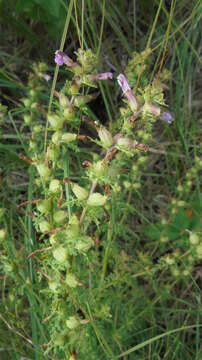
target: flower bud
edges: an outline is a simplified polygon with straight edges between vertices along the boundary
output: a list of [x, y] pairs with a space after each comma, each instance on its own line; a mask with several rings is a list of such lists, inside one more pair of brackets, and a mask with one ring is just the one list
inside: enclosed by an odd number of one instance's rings
[[74, 288], [78, 286], [79, 284], [76, 278], [73, 274], [70, 273], [66, 275], [66, 277], [65, 281], [68, 286], [72, 288]]
[[67, 144], [75, 140], [76, 140], [77, 136], [76, 134], [72, 133], [64, 133], [61, 138], [61, 140], [62, 142]]
[[45, 163], [41, 162], [42, 163], [39, 163], [36, 165], [38, 172], [41, 177], [43, 181], [47, 181], [49, 178], [51, 173], [49, 168], [48, 167]]
[[80, 324], [79, 320], [75, 317], [74, 316], [70, 316], [68, 320], [66, 320], [66, 326], [70, 329], [72, 330], [78, 327]]
[[64, 223], [64, 222], [67, 218], [67, 214], [66, 212], [62, 210], [59, 210], [55, 212], [53, 216], [53, 218], [56, 224], [58, 225]]
[[44, 214], [48, 214], [50, 212], [51, 208], [51, 203], [49, 199], [44, 199], [46, 200], [40, 200], [37, 204], [37, 209], [40, 213]]
[[92, 194], [91, 194], [87, 201], [87, 205], [94, 207], [99, 206], [104, 206], [106, 202], [107, 198], [108, 197], [101, 195], [103, 194], [98, 193], [94, 193]]
[[58, 179], [52, 179], [49, 185], [49, 189], [50, 193], [54, 193], [53, 194], [57, 193], [61, 191], [61, 187], [60, 182]]
[[60, 246], [58, 247], [53, 250], [53, 256], [57, 262], [58, 261], [60, 263], [64, 263], [67, 259], [67, 249], [62, 246]]
[[45, 220], [41, 220], [39, 223], [39, 228], [42, 233], [46, 233], [50, 231], [51, 228], [49, 222]]
[[82, 201], [83, 200], [87, 199], [88, 195], [88, 191], [77, 184], [72, 184], [72, 190], [77, 199]]
[[104, 146], [104, 147], [109, 148], [113, 143], [113, 139], [110, 133], [106, 128], [103, 127], [98, 130], [98, 135], [101, 141]]
[[51, 114], [49, 115], [48, 116], [48, 120], [50, 124], [52, 129], [54, 130], [58, 130], [62, 129], [64, 120], [62, 120], [64, 119], [55, 114]]

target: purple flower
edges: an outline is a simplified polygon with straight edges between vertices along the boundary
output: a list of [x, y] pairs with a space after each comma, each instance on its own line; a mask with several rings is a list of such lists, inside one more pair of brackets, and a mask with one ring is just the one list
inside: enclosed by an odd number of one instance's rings
[[169, 124], [171, 124], [173, 121], [174, 120], [173, 115], [171, 112], [163, 112], [161, 115], [160, 119], [168, 123]]
[[118, 83], [122, 90], [124, 95], [125, 95], [129, 102], [130, 106], [133, 111], [136, 110], [137, 110], [138, 106], [137, 100], [131, 89], [127, 79], [124, 74], [119, 74], [119, 76], [117, 78]]
[[94, 75], [91, 76], [91, 80], [95, 81], [100, 80], [104, 80], [111, 79], [113, 78], [113, 74], [110, 72], [105, 72], [107, 73], [102, 73]]
[[70, 67], [72, 67], [76, 65], [72, 60], [72, 59], [67, 56], [64, 52], [57, 50], [55, 53], [55, 63], [59, 65], [60, 66], [64, 64]]
[[60, 51], [56, 51], [55, 54], [55, 63], [59, 65], [60, 66], [64, 64], [63, 57], [63, 55], [64, 53]]

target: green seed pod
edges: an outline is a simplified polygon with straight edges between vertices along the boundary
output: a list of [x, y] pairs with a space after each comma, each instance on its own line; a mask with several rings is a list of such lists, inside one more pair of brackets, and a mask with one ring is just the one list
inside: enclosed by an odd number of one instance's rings
[[25, 114], [23, 118], [26, 125], [30, 125], [32, 123], [33, 119], [31, 115]]
[[55, 145], [59, 144], [61, 140], [62, 134], [60, 131], [56, 131], [52, 136], [52, 141]]
[[185, 207], [186, 206], [186, 202], [182, 200], [178, 200], [180, 201], [177, 201], [177, 206], [180, 207]]
[[70, 360], [76, 360], [75, 356], [73, 355], [72, 355], [67, 359]]
[[49, 222], [45, 220], [41, 220], [39, 223], [39, 227], [41, 232], [44, 233], [46, 233], [50, 231], [51, 227], [49, 223], [47, 223]]
[[130, 189], [131, 185], [131, 183], [127, 181], [124, 181], [123, 184], [126, 190], [127, 188], [127, 190]]
[[101, 141], [104, 146], [104, 147], [108, 148], [113, 145], [113, 140], [112, 136], [108, 130], [105, 128], [103, 127], [99, 129], [98, 134], [99, 137]]
[[60, 105], [64, 108], [68, 107], [70, 104], [69, 100], [68, 99], [64, 94], [60, 93], [59, 97], [59, 101]]
[[69, 221], [69, 225], [76, 226], [80, 227], [79, 226], [79, 221], [76, 215], [72, 215]]
[[52, 179], [49, 185], [49, 192], [53, 194], [59, 193], [61, 190], [61, 185], [59, 180], [57, 179]]
[[33, 102], [32, 104], [31, 102], [31, 108], [32, 110], [36, 110], [38, 107], [38, 103], [37, 102]]
[[6, 240], [5, 239], [7, 234], [7, 230], [5, 229], [0, 229], [0, 241]]
[[141, 187], [141, 183], [136, 182], [136, 183], [133, 184], [133, 188], [136, 190], [140, 189]]
[[37, 141], [34, 141], [30, 139], [29, 144], [29, 149], [32, 151], [36, 151], [37, 153], [38, 147], [38, 146], [36, 142]]
[[150, 113], [154, 115], [155, 116], [160, 116], [161, 112], [161, 111], [160, 107], [154, 105], [149, 103], [145, 103], [143, 107], [143, 112], [146, 113]]
[[62, 334], [57, 334], [55, 338], [53, 340], [54, 345], [57, 346], [64, 346], [65, 340], [64, 335]]
[[38, 134], [42, 132], [43, 129], [42, 125], [35, 125], [33, 128], [33, 132], [34, 134]]
[[32, 102], [31, 99], [25, 98], [21, 100], [23, 101], [21, 102], [23, 102], [25, 107], [28, 108], [30, 107]]
[[142, 165], [146, 163], [147, 159], [147, 157], [145, 156], [140, 156], [138, 159], [138, 164]]
[[5, 208], [0, 208], [0, 219], [2, 219], [5, 214], [6, 210]]
[[68, 107], [64, 109], [64, 113], [63, 113], [65, 120], [72, 120], [74, 117], [74, 111], [72, 107]]
[[78, 94], [79, 94], [80, 84], [78, 84], [78, 83], [74, 81], [74, 83], [73, 81], [69, 87], [68, 91], [70, 95], [75, 96]]
[[173, 276], [178, 277], [180, 274], [180, 272], [178, 268], [177, 267], [173, 267], [173, 269], [171, 266], [171, 271]]
[[201, 259], [202, 259], [202, 243], [200, 244], [196, 247], [196, 253], [198, 258]]
[[175, 261], [172, 257], [168, 256], [165, 258], [165, 262], [166, 260], [167, 265], [171, 265], [175, 264]]
[[177, 187], [178, 192], [181, 193], [183, 191], [183, 187], [180, 183]]
[[51, 245], [55, 245], [57, 241], [57, 235], [56, 234], [52, 234], [49, 239]]
[[46, 200], [42, 200], [37, 203], [37, 209], [40, 213], [44, 214], [48, 214], [50, 212], [51, 208], [51, 201], [48, 199], [44, 199]]
[[41, 177], [43, 181], [47, 181], [49, 178], [51, 173], [50, 170], [47, 165], [43, 162], [39, 163], [36, 165], [38, 172]]
[[145, 142], [149, 142], [147, 141], [151, 138], [151, 134], [147, 133], [144, 132], [142, 138], [142, 140]]
[[189, 236], [189, 238], [190, 244], [195, 245], [197, 245], [199, 242], [199, 238], [197, 234], [192, 232], [191, 232]]
[[54, 293], [56, 293], [57, 292], [58, 284], [56, 281], [50, 281], [48, 285], [49, 285], [49, 289]]
[[70, 316], [68, 320], [66, 320], [66, 325], [69, 329], [73, 329], [77, 328], [80, 324], [79, 320], [75, 317], [74, 316]]
[[70, 133], [64, 133], [62, 136], [61, 140], [62, 142], [67, 144], [75, 140], [76, 140], [77, 136], [76, 134]]
[[97, 161], [97, 162], [93, 164], [93, 170], [96, 176], [98, 177], [103, 176], [106, 169], [106, 164], [101, 160], [102, 161]]
[[53, 146], [55, 147], [49, 147], [48, 154], [49, 160], [53, 161], [54, 163], [57, 159], [58, 160], [60, 154], [60, 150], [58, 146]]
[[66, 277], [65, 281], [68, 286], [72, 288], [74, 288], [78, 286], [79, 284], [75, 276], [74, 275], [69, 273], [69, 274], [66, 275]]
[[57, 262], [58, 261], [60, 263], [64, 263], [67, 259], [67, 249], [62, 246], [60, 246], [58, 247], [53, 250], [53, 256]]
[[94, 244], [93, 240], [88, 236], [84, 236], [81, 240], [77, 241], [75, 247], [79, 252], [87, 252]]
[[77, 198], [77, 199], [82, 201], [83, 200], [87, 199], [88, 195], [88, 191], [77, 184], [72, 184], [72, 190], [74, 194]]
[[36, 90], [32, 89], [29, 91], [29, 93], [32, 98], [36, 97], [37, 93]]
[[169, 240], [167, 236], [161, 236], [160, 238], [160, 242], [163, 243], [167, 243]]
[[55, 114], [50, 114], [52, 115], [48, 115], [48, 120], [50, 124], [52, 129], [56, 131], [62, 129], [63, 125], [64, 119]]
[[91, 194], [87, 201], [87, 205], [94, 207], [95, 206], [104, 206], [107, 200], [107, 197], [102, 195], [103, 194], [98, 193], [95, 193]]
[[192, 272], [188, 269], [184, 270], [183, 270], [182, 274], [184, 275], [182, 276], [186, 276], [185, 277], [191, 274], [189, 273]]
[[117, 144], [118, 147], [124, 150], [130, 150], [135, 148], [135, 145], [138, 143], [134, 140], [130, 139], [121, 137], [122, 138], [118, 139]]
[[58, 225], [64, 223], [64, 222], [67, 218], [67, 214], [66, 212], [62, 210], [59, 210], [55, 212], [53, 216], [53, 218], [56, 224]]

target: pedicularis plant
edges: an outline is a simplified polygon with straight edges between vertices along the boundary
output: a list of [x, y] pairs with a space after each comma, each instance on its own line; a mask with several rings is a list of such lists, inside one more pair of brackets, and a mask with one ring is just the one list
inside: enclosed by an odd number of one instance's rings
[[[25, 110], [23, 127], [28, 127], [31, 133], [28, 152], [24, 158], [30, 165], [30, 170], [34, 175], [34, 199], [32, 203], [32, 211], [28, 215], [32, 218], [37, 234], [37, 248], [26, 256], [34, 261], [36, 273], [37, 295], [42, 302], [41, 317], [49, 335], [39, 349], [46, 356], [57, 359], [102, 359], [104, 352], [107, 359], [112, 358], [122, 350], [122, 345], [133, 331], [133, 304], [125, 296], [129, 297], [135, 290], [134, 272], [136, 271], [135, 264], [127, 252], [128, 235], [124, 236], [124, 222], [127, 217], [127, 209], [130, 205], [130, 198], [141, 189], [141, 169], [146, 166], [149, 150], [152, 143], [152, 130], [158, 120], [162, 120], [169, 124], [173, 121], [172, 114], [163, 110], [166, 106], [163, 91], [168, 74], [166, 70], [150, 84], [148, 70], [150, 50], [145, 51], [140, 54], [135, 53], [129, 62], [124, 74], [119, 74], [115, 79], [111, 72], [101, 73], [97, 72], [98, 60], [91, 50], [85, 51], [78, 49], [75, 62], [62, 52], [56, 51], [55, 62], [71, 71], [71, 80], [66, 80], [62, 89], [55, 92], [55, 98], [51, 110], [48, 114], [44, 102], [44, 94], [46, 90], [47, 70], [44, 64], [34, 65], [32, 73], [29, 78], [27, 97], [23, 99]], [[88, 104], [98, 96], [98, 81], [109, 81], [111, 86], [122, 91], [123, 101], [119, 118], [114, 120], [109, 129], [102, 125], [104, 119], [95, 120]], [[20, 272], [21, 257], [19, 253], [15, 260], [5, 261], [5, 272], [9, 277], [15, 266], [15, 273]], [[23, 288], [29, 287], [29, 279], [21, 278], [22, 288], [13, 289], [9, 296], [13, 299], [23, 293]], [[16, 312], [23, 313], [23, 300], [18, 300]], [[5, 228], [0, 233], [1, 241], [7, 236]], [[25, 328], [28, 320], [22, 320]], [[111, 334], [106, 338], [101, 335]], [[4, 254], [9, 250], [4, 248]]]

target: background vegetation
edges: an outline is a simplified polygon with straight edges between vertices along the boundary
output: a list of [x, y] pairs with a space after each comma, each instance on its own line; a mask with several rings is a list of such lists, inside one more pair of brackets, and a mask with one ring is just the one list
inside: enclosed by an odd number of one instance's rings
[[[201, 83], [201, 30], [200, 23], [202, 10], [201, 1], [131, 0], [81, 0], [77, 1], [49, 0], [0, 0], [0, 138], [0, 297], [0, 359], [7, 359], [143, 359], [196, 360], [201, 358], [200, 332], [201, 293], [200, 286], [201, 235], [200, 222], [201, 205], [199, 176], [202, 166], [200, 155]], [[33, 220], [34, 210], [31, 203], [37, 196], [34, 181], [35, 175], [27, 157], [31, 130], [24, 124], [25, 105], [22, 100], [30, 96], [28, 78], [33, 69], [33, 63], [43, 62], [47, 66], [46, 71], [53, 79], [40, 89], [41, 102], [46, 110], [54, 90], [54, 79], [57, 91], [63, 86], [67, 75], [63, 69], [58, 72], [54, 62], [54, 52], [61, 46], [61, 39], [65, 42], [64, 49], [67, 54], [75, 59], [75, 52], [79, 47], [90, 48], [99, 56], [99, 71], [113, 71], [115, 76], [124, 71], [134, 51], [139, 53], [146, 49], [151, 49], [147, 79], [150, 83], [167, 68], [171, 73], [165, 89], [166, 101], [174, 115], [174, 123], [169, 126], [159, 122], [155, 125], [151, 148], [147, 155], [147, 164], [137, 169], [141, 174], [136, 183], [136, 191], [130, 191], [130, 179], [127, 174], [122, 176], [123, 202], [119, 204], [117, 196], [113, 203], [113, 230], [116, 234], [109, 243], [106, 225], [100, 232], [102, 244], [98, 243], [92, 253], [98, 265], [90, 270], [97, 275], [104, 268], [107, 275], [97, 284], [99, 295], [94, 304], [88, 295], [72, 292], [71, 296], [81, 302], [83, 314], [78, 306], [77, 315], [87, 321], [86, 330], [79, 332], [79, 339], [85, 331], [85, 340], [80, 342], [78, 338], [54, 337], [60, 328], [60, 323], [49, 321], [55, 310], [42, 279], [44, 275], [40, 272], [46, 259], [39, 256], [28, 257], [31, 253], [40, 248], [42, 240], [37, 233]], [[122, 102], [117, 85], [99, 82], [99, 96], [89, 106], [89, 114], [112, 131]], [[79, 266], [81, 271], [80, 278], [88, 282], [86, 264], [81, 262]], [[84, 158], [81, 152], [77, 154], [77, 164], [81, 164]], [[140, 66], [136, 69], [139, 82], [142, 75]], [[70, 18], [67, 32], [64, 31], [68, 14]], [[92, 148], [83, 148], [84, 154], [88, 154], [94, 149]], [[82, 173], [81, 169], [73, 180], [78, 181]]]

